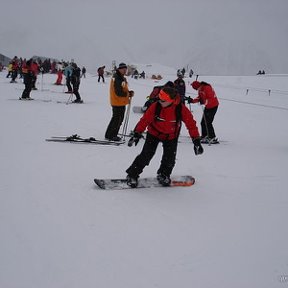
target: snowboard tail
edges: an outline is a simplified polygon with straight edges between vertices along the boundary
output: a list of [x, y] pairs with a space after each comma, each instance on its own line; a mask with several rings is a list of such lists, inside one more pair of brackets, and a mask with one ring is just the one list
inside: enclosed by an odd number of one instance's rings
[[[175, 176], [171, 178], [171, 182], [170, 186], [165, 186], [161, 185], [155, 177], [139, 178], [137, 188], [143, 188], [164, 187], [187, 187], [192, 186], [195, 182], [195, 178], [189, 175], [184, 175], [186, 176]], [[127, 182], [125, 178], [115, 179], [96, 179], [98, 178], [94, 179], [95, 184], [101, 189], [110, 190], [135, 189], [127, 185]]]

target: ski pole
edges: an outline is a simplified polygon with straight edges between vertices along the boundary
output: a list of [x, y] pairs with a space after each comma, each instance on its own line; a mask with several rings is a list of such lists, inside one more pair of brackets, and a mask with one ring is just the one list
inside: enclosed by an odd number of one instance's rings
[[73, 92], [71, 92], [71, 94], [69, 96], [68, 101], [67, 99], [66, 105], [68, 105], [70, 101], [71, 103], [73, 99]]
[[129, 119], [131, 106], [131, 102], [132, 102], [131, 98], [129, 99], [129, 103], [128, 105], [126, 114], [123, 127], [122, 134], [123, 136], [124, 134], [123, 138], [125, 141], [128, 125]]

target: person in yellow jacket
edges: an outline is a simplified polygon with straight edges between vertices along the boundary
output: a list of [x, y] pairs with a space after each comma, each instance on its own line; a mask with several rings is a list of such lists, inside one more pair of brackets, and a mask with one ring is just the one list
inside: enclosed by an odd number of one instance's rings
[[126, 109], [126, 105], [130, 103], [130, 98], [134, 96], [134, 91], [129, 90], [127, 80], [124, 75], [126, 74], [127, 70], [127, 65], [124, 63], [120, 63], [116, 71], [111, 80], [110, 85], [110, 103], [112, 107], [112, 117], [108, 126], [106, 130], [105, 137], [107, 140], [114, 141], [119, 141], [122, 139], [118, 136], [117, 136], [121, 126], [124, 119]]
[[13, 66], [11, 61], [8, 66], [8, 73], [6, 77], [7, 78], [11, 77], [13, 69]]

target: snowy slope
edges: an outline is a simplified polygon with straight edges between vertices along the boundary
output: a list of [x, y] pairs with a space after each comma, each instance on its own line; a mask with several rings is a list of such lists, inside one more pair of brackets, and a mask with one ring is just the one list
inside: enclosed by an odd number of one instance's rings
[[[57, 76], [46, 75], [38, 81], [38, 91], [33, 91], [31, 96], [38, 100], [26, 102], [16, 100], [22, 93], [23, 83], [10, 84], [3, 71], [0, 75], [0, 118], [1, 128], [0, 173], [1, 177], [0, 188], [0, 287], [23, 288], [38, 287], [45, 288], [80, 287], [137, 288], [158, 287], [162, 288], [211, 287], [285, 287], [288, 273], [288, 234], [286, 224], [288, 215], [287, 174], [288, 152], [288, 86], [287, 76], [241, 77], [209, 77], [198, 79], [212, 82], [221, 101], [215, 121], [217, 136], [224, 142], [220, 145], [206, 146], [204, 154], [196, 157], [193, 152], [193, 147], [188, 138], [181, 138], [174, 175], [190, 174], [196, 177], [196, 184], [190, 188], [167, 188], [114, 191], [98, 190], [93, 184], [93, 177], [123, 177], [127, 168], [141, 149], [143, 141], [136, 147], [131, 148], [127, 146], [114, 147], [49, 143], [44, 139], [51, 136], [67, 136], [74, 133], [102, 138], [111, 115], [108, 99], [109, 78], [106, 84], [97, 83], [97, 78], [89, 75], [81, 83], [80, 92], [86, 104], [81, 105], [65, 105], [69, 95], [63, 93], [63, 88], [52, 85]], [[149, 79], [128, 79], [131, 89], [136, 90], [132, 105], [142, 105], [154, 85], [174, 79], [168, 68], [160, 67], [165, 78], [157, 84]], [[155, 176], [161, 154], [160, 148], [151, 163], [143, 172], [143, 176]], [[193, 104], [192, 109], [199, 124], [203, 108]], [[130, 113], [129, 130], [133, 128], [141, 115]], [[196, 95], [189, 84], [193, 79], [187, 79], [187, 91], [190, 96]], [[188, 134], [182, 128], [182, 137]]]

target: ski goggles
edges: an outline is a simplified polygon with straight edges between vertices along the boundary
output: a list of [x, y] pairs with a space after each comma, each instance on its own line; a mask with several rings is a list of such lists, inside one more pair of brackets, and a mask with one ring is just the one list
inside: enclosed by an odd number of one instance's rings
[[174, 101], [174, 99], [171, 99], [169, 94], [168, 94], [162, 90], [159, 92], [159, 96], [160, 102], [166, 102], [173, 103]]

